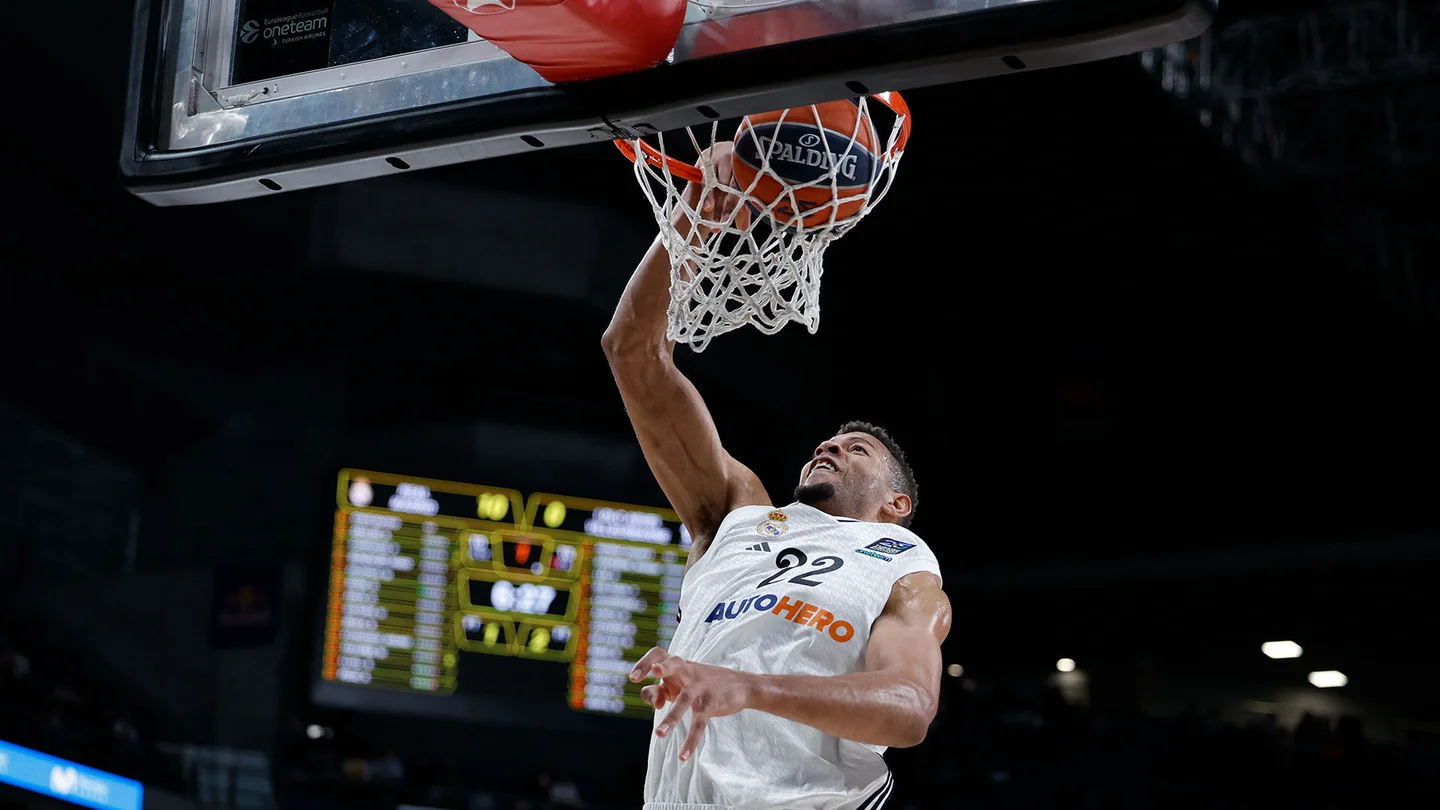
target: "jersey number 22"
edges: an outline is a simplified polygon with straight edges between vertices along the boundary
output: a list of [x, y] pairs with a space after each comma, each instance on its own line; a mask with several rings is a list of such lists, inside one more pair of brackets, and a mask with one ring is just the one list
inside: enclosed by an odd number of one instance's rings
[[[789, 578], [788, 582], [813, 587], [822, 584], [820, 580], [813, 578], [840, 569], [845, 563], [840, 557], [826, 555], [818, 557], [809, 564], [814, 570], [804, 573], [797, 573]], [[796, 548], [787, 548], [777, 553], [776, 562], [779, 570], [764, 579], [757, 585], [757, 589], [773, 583], [790, 573], [796, 571], [806, 564], [808, 558], [804, 552]]]

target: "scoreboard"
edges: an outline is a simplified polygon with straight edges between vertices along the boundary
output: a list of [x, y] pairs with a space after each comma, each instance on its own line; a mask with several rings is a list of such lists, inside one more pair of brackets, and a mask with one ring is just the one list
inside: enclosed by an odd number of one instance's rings
[[640, 656], [653, 646], [667, 646], [677, 624], [680, 587], [691, 542], [677, 515], [671, 510], [544, 493], [523, 494], [514, 490], [346, 469], [338, 477], [321, 677], [323, 681], [441, 696], [455, 694], [471, 654], [530, 659], [548, 666], [569, 667], [564, 701], [574, 710], [620, 715], [649, 715], [651, 710], [626, 676]]

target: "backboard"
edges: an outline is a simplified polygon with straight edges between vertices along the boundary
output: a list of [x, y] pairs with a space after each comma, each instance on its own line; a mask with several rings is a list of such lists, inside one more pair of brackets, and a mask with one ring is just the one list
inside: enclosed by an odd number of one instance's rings
[[[542, 149], [558, 148], [885, 90], [903, 90], [1122, 56], [1197, 36], [1213, 18], [1214, 0], [557, 0], [163, 0], [137, 0], [121, 179], [135, 194], [158, 205], [189, 205], [246, 198]], [[673, 49], [650, 64], [597, 78], [549, 80], [515, 57], [516, 31], [486, 41], [467, 20], [484, 15], [492, 23], [528, 4], [562, 10], [580, 8], [626, 9], [625, 25], [667, 3], [676, 11]]]

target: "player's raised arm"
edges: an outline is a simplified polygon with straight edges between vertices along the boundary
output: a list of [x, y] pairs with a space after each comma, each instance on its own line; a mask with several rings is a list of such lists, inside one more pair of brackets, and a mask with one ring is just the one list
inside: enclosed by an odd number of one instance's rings
[[[666, 338], [667, 312], [670, 300], [670, 262], [664, 246], [657, 238], [631, 277], [601, 342], [645, 457], [662, 490], [693, 536], [691, 564], [704, 553], [725, 515], [738, 506], [771, 503], [757, 476], [725, 451], [712, 418], [700, 394], [673, 362], [674, 344]], [[716, 193], [705, 201], [707, 217], [718, 217], [717, 209], [733, 203], [733, 198]], [[711, 154], [723, 175], [729, 171], [729, 144], [717, 144]], [[686, 200], [693, 205], [700, 194], [694, 183], [686, 192]]]

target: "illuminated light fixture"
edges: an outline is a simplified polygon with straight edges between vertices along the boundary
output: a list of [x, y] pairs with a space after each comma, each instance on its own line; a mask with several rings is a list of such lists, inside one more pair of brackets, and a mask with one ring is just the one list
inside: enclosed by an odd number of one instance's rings
[[320, 739], [323, 734], [323, 730], [321, 726], [314, 724], [312, 724], [307, 727], [306, 732], [307, 737], [312, 740]]
[[963, 675], [964, 669], [962, 665], [958, 664], [950, 664], [947, 668], [946, 673], [952, 677], [959, 677]]
[[1318, 688], [1331, 688], [1344, 686], [1348, 683], [1348, 679], [1342, 672], [1331, 670], [1329, 671], [1317, 671], [1309, 673], [1308, 678], [1309, 683]]
[[1076, 669], [1076, 665], [1073, 659], [1067, 658], [1060, 658], [1055, 665], [1058, 672], [1070, 672]]
[[1261, 649], [1263, 654], [1272, 659], [1289, 659], [1301, 657], [1304, 649], [1294, 641], [1273, 641], [1262, 644]]

